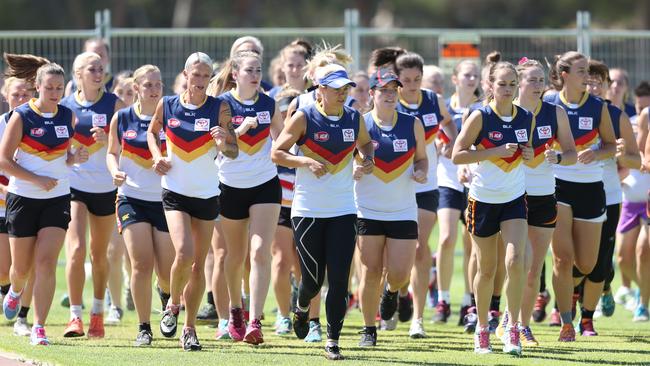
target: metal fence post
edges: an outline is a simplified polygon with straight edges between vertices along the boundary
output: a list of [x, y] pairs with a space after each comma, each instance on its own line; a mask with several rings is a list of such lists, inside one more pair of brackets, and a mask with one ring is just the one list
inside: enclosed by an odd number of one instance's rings
[[577, 51], [590, 58], [591, 51], [590, 26], [590, 13], [587, 11], [577, 11], [576, 17]]
[[350, 66], [351, 71], [356, 72], [359, 68], [360, 49], [359, 44], [360, 44], [358, 28], [359, 26], [359, 11], [356, 9], [346, 9], [344, 15], [345, 43], [345, 47], [354, 60]]
[[95, 12], [95, 33], [97, 38], [101, 38], [102, 36], [102, 25], [103, 21], [102, 16], [102, 12], [98, 10], [96, 11]]

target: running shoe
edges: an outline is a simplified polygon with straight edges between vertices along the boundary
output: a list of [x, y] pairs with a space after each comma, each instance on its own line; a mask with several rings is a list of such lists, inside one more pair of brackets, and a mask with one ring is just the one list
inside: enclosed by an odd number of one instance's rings
[[171, 306], [167, 306], [166, 310], [163, 312], [162, 317], [160, 323], [160, 330], [162, 335], [167, 338], [171, 338], [174, 337], [177, 331], [177, 326], [179, 310], [174, 311]]
[[559, 310], [554, 308], [551, 313], [550, 315], [549, 326], [555, 327], [559, 327], [562, 326], [561, 317]]
[[348, 295], [347, 310], [348, 314], [352, 309], [358, 308], [359, 305], [357, 295], [356, 297], [353, 293], [349, 293]]
[[249, 344], [254, 345], [258, 345], [264, 343], [263, 334], [261, 329], [262, 325], [259, 319], [253, 319], [246, 329], [245, 335], [243, 341]]
[[539, 343], [535, 338], [530, 327], [528, 326], [524, 326], [526, 327], [521, 327], [521, 336], [520, 340], [521, 340], [523, 346], [528, 347], [532, 347], [539, 346]]
[[215, 306], [211, 304], [207, 303], [198, 311], [197, 316], [197, 320], [199, 321], [206, 322], [210, 322], [217, 321], [218, 317]]
[[279, 317], [276, 323], [275, 333], [278, 335], [286, 335], [292, 332], [292, 325], [291, 320], [289, 317]]
[[131, 289], [127, 287], [125, 290], [126, 307], [128, 311], [133, 311], [135, 310], [135, 306], [133, 298]]
[[645, 322], [649, 321], [650, 317], [650, 315], [647, 308], [640, 304], [639, 305], [635, 310], [633, 320], [633, 322]]
[[31, 345], [41, 345], [45, 346], [50, 345], [50, 343], [45, 333], [45, 331], [43, 327], [33, 328], [30, 334], [30, 341]]
[[60, 305], [63, 307], [68, 308], [70, 307], [70, 299], [68, 294], [66, 293], [64, 293], [60, 301]]
[[231, 338], [235, 341], [243, 341], [246, 334], [246, 323], [244, 319], [243, 308], [230, 308], [230, 317], [228, 326], [228, 330]]
[[105, 323], [108, 325], [116, 325], [120, 323], [123, 316], [123, 310], [120, 308], [115, 306], [111, 306], [109, 310], [108, 315], [106, 318]]
[[296, 335], [298, 339], [304, 339], [310, 333], [310, 329], [309, 312], [307, 311], [301, 311], [297, 306], [293, 313], [293, 328]]
[[405, 296], [398, 296], [398, 318], [400, 322], [406, 322], [411, 320], [413, 315], [413, 299], [412, 295], [409, 291]]
[[505, 333], [508, 323], [509, 319], [508, 312], [506, 311], [503, 316], [502, 320], [499, 324], [495, 330], [495, 334], [498, 338], [503, 340], [503, 337]]
[[340, 351], [339, 345], [335, 344], [329, 344], [325, 346], [326, 358], [330, 360], [343, 360], [344, 358]]
[[595, 330], [594, 328], [593, 319], [581, 319], [578, 323], [578, 333], [583, 336], [597, 336], [598, 334]]
[[387, 320], [392, 318], [396, 311], [398, 306], [398, 292], [393, 293], [389, 292], [388, 287], [385, 287], [383, 293], [381, 297], [380, 308], [380, 315], [382, 319]]
[[85, 335], [83, 328], [83, 323], [81, 319], [79, 318], [74, 318], [69, 321], [69, 322], [64, 330], [64, 332], [63, 336], [66, 337], [81, 337]]
[[216, 335], [216, 339], [219, 340], [228, 340], [232, 339], [230, 336], [228, 329], [228, 325], [229, 323], [228, 319], [220, 319], [218, 325]]
[[604, 293], [601, 297], [599, 303], [601, 312], [603, 316], [607, 317], [611, 317], [613, 314], [615, 310], [616, 303], [612, 294], [610, 290], [609, 292]]
[[575, 340], [576, 333], [574, 328], [572, 324], [568, 323], [567, 324], [563, 324], [561, 329], [560, 331], [560, 335], [558, 341], [563, 342], [574, 342]]
[[180, 338], [180, 343], [184, 351], [200, 351], [202, 348], [197, 337], [195, 328], [184, 328], [182, 334]]
[[417, 319], [413, 319], [409, 330], [409, 336], [414, 339], [419, 339], [426, 338], [426, 334], [423, 327], [423, 321], [422, 317]]
[[638, 306], [640, 302], [640, 291], [637, 287], [637, 289], [633, 290], [631, 295], [628, 299], [625, 305], [625, 308], [630, 311], [635, 311], [635, 310]]
[[10, 321], [15, 319], [19, 312], [21, 308], [20, 299], [20, 295], [15, 297], [8, 293], [3, 300], [3, 309], [6, 319]]
[[474, 307], [470, 307], [467, 312], [467, 313], [464, 318], [464, 329], [465, 333], [470, 334], [474, 334], [477, 327], [478, 318], [476, 312], [476, 308]]
[[464, 326], [465, 324], [465, 323], [464, 319], [467, 314], [470, 307], [469, 305], [465, 305], [460, 307], [459, 315], [458, 326]]
[[322, 328], [320, 323], [315, 321], [309, 321], [309, 327], [308, 334], [304, 337], [304, 341], [306, 342], [313, 343], [321, 342], [322, 340]]
[[500, 314], [499, 311], [493, 310], [492, 309], [489, 313], [488, 318], [488, 323], [490, 331], [490, 333], [494, 333], [499, 324], [499, 318]]
[[501, 339], [504, 344], [503, 351], [505, 353], [517, 356], [521, 356], [522, 350], [520, 339], [520, 333], [518, 323], [513, 323], [515, 324], [508, 325]]
[[439, 301], [436, 306], [436, 311], [433, 317], [433, 322], [437, 324], [442, 324], [447, 323], [447, 321], [451, 313], [450, 305], [445, 301]]
[[13, 328], [14, 335], [19, 336], [23, 336], [27, 337], [31, 335], [31, 328], [28, 324], [26, 318], [18, 317], [15, 322]]
[[361, 347], [372, 347], [376, 346], [377, 338], [377, 334], [376, 330], [370, 330], [366, 327], [365, 327], [360, 331], [357, 333], [361, 335], [359, 343], [360, 348]]
[[538, 293], [534, 306], [532, 314], [532, 318], [536, 323], [543, 322], [545, 319], [547, 314], [546, 311], [546, 307], [550, 301], [551, 297], [549, 292], [546, 289], [545, 291]]
[[478, 354], [487, 354], [492, 353], [492, 349], [490, 343], [490, 336], [489, 327], [477, 328], [477, 332], [474, 333], [474, 352]]
[[388, 331], [392, 331], [396, 329], [398, 320], [396, 316], [393, 316], [391, 319], [387, 320], [380, 320], [380, 329], [383, 330]]
[[140, 330], [136, 337], [134, 344], [137, 347], [149, 346], [152, 344], [153, 336], [151, 331], [147, 330]]
[[624, 305], [627, 303], [628, 299], [632, 297], [633, 295], [633, 290], [627, 287], [625, 287], [621, 286], [616, 292], [614, 296], [614, 302], [620, 305]]
[[105, 334], [104, 323], [104, 318], [103, 313], [99, 314], [94, 314], [90, 313], [90, 322], [88, 334], [88, 338], [104, 338]]

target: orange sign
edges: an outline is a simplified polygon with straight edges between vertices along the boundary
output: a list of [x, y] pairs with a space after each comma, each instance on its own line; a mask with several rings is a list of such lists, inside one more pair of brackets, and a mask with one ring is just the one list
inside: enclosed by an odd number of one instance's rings
[[444, 43], [441, 52], [441, 57], [450, 58], [476, 58], [480, 57], [480, 51], [477, 44], [471, 43], [456, 42], [452, 43]]

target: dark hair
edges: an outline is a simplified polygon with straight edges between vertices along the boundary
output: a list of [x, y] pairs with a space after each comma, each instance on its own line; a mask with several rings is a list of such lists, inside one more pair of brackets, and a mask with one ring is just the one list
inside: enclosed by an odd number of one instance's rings
[[609, 73], [609, 68], [604, 62], [592, 59], [590, 59], [588, 63], [588, 72], [590, 76], [595, 76], [599, 77], [603, 81], [610, 82]]
[[60, 65], [51, 62], [45, 58], [29, 54], [12, 54], [4, 53], [3, 57], [7, 66], [4, 74], [8, 77], [14, 77], [23, 79], [34, 85], [39, 85], [44, 75], [60, 75], [66, 77], [63, 69]]
[[373, 66], [377, 68], [389, 64], [393, 65], [398, 57], [403, 54], [407, 52], [405, 49], [398, 47], [384, 47], [373, 50], [370, 56], [369, 65]]
[[[496, 81], [495, 75], [496, 71], [502, 69], [509, 69], [514, 73], [516, 78], [518, 78], [518, 74], [517, 70], [514, 65], [509, 62], [501, 61], [501, 55], [498, 51], [494, 51], [486, 56], [486, 65], [483, 67], [489, 71], [488, 76], [488, 80], [491, 84]], [[491, 101], [494, 97], [491, 92], [488, 92], [486, 96], [486, 101]]]
[[639, 97], [650, 96], [650, 83], [647, 81], [641, 81], [635, 89], [634, 92], [637, 97]]
[[564, 86], [564, 81], [561, 76], [562, 72], [567, 72], [568, 74], [573, 63], [581, 59], [586, 59], [586, 56], [578, 52], [574, 51], [568, 51], [561, 55], [555, 55], [553, 62], [548, 65], [550, 70], [549, 74], [551, 83], [555, 88], [557, 90], [561, 90]]
[[397, 57], [395, 61], [395, 70], [397, 75], [399, 76], [400, 72], [405, 69], [416, 68], [423, 74], [424, 59], [418, 54], [413, 52], [405, 52]]

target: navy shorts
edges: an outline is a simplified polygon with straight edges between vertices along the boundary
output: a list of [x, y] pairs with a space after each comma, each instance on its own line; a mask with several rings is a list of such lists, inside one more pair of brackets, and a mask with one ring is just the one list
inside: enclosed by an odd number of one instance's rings
[[590, 183], [581, 183], [562, 180], [556, 178], [556, 196], [558, 204], [562, 204], [566, 206], [570, 206], [572, 210], [574, 219], [596, 222], [604, 222], [606, 219], [606, 198], [602, 181]]
[[33, 237], [37, 235], [39, 230], [48, 227], [57, 227], [67, 231], [71, 218], [70, 205], [71, 199], [69, 194], [57, 197], [46, 199], [37, 199], [20, 196], [12, 193], [8, 193], [6, 203], [6, 225], [9, 236], [14, 237]]
[[226, 218], [233, 220], [239, 220], [249, 218], [249, 211], [250, 207], [256, 204], [281, 204], [282, 196], [282, 191], [278, 175], [270, 180], [257, 186], [249, 188], [235, 188], [222, 183], [220, 184], [221, 196], [220, 194], [221, 211], [221, 215]]
[[364, 218], [357, 218], [358, 235], [363, 236], [370, 236], [372, 235], [383, 236], [394, 239], [412, 239], [414, 240], [418, 238], [418, 226], [416, 221], [409, 220], [393, 221], [376, 220]]
[[438, 209], [447, 208], [456, 209], [460, 211], [464, 211], [467, 206], [467, 196], [466, 192], [447, 187], [442, 187], [442, 185], [439, 189], [439, 202]]
[[117, 190], [103, 193], [91, 193], [78, 190], [71, 188], [71, 201], [78, 201], [84, 203], [90, 213], [96, 216], [107, 216], [115, 214], [115, 206]]
[[438, 189], [424, 192], [416, 193], [416, 198], [418, 209], [422, 209], [436, 213], [439, 206], [439, 192]]
[[120, 233], [128, 226], [132, 224], [141, 222], [148, 223], [159, 231], [164, 232], [169, 232], [164, 212], [162, 202], [149, 201], [141, 200], [125, 196], [118, 196], [117, 201], [117, 213], [118, 229]]
[[278, 223], [278, 225], [286, 227], [290, 229], [292, 229], [291, 217], [291, 209], [290, 207], [286, 207], [282, 206], [280, 211]]
[[215, 196], [208, 198], [189, 197], [163, 188], [162, 197], [162, 204], [165, 211], [179, 211], [184, 212], [193, 217], [202, 220], [207, 220], [214, 221], [219, 215], [219, 196]]
[[499, 232], [501, 222], [513, 219], [527, 219], [527, 209], [525, 195], [523, 195], [509, 202], [496, 204], [485, 203], [469, 198], [466, 214], [467, 229], [472, 234], [479, 237], [489, 237]]
[[6, 222], [6, 218], [5, 217], [1, 217], [0, 220], [0, 234], [8, 234]]
[[528, 210], [528, 225], [531, 226], [546, 228], [553, 228], [556, 226], [557, 216], [557, 203], [554, 195], [536, 196], [527, 195], [526, 198]]

